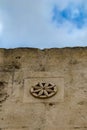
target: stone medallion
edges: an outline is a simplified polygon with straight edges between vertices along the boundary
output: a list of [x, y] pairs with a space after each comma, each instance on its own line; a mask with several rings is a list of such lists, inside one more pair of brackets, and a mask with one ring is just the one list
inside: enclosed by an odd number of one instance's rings
[[51, 83], [40, 82], [38, 83], [34, 86], [31, 87], [30, 91], [33, 96], [38, 98], [42, 98], [42, 99], [51, 97], [56, 94], [57, 90], [57, 89], [56, 85]]

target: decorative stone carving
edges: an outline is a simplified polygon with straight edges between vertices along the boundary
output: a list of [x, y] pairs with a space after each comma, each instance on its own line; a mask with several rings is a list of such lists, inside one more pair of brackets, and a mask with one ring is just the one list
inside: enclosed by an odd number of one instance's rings
[[31, 87], [30, 91], [33, 96], [39, 98], [44, 98], [42, 99], [51, 97], [56, 94], [57, 90], [57, 89], [56, 85], [51, 83], [40, 82], [34, 86]]

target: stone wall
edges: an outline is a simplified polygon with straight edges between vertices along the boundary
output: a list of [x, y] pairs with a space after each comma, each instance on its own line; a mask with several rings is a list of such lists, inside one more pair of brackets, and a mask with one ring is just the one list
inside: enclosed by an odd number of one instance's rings
[[[0, 130], [87, 130], [87, 48], [83, 48], [77, 47], [79, 48], [66, 48], [60, 49], [56, 48], [52, 49], [46, 49], [42, 50], [31, 48], [6, 49], [0, 49]], [[42, 91], [39, 94], [34, 87], [32, 91], [35, 91], [38, 96], [38, 97], [33, 96], [31, 92], [31, 88], [36, 85], [37, 89], [42, 85], [40, 83], [44, 83], [43, 85], [46, 83], [47, 86], [52, 86], [50, 85], [56, 86], [57, 92], [56, 91], [55, 95], [49, 96], [46, 91], [45, 91], [43, 95]], [[46, 88], [46, 89], [49, 93], [54, 91], [54, 88], [50, 87], [47, 87], [52, 89], [50, 90]], [[43, 97], [45, 93], [46, 98]], [[42, 95], [43, 98], [41, 98], [41, 93]], [[40, 85], [39, 87], [38, 82]]]

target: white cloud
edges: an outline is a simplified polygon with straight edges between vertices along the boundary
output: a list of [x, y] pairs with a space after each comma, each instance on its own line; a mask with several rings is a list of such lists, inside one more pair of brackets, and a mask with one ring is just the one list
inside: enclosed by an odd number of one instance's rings
[[[84, 1], [85, 3], [85, 5], [87, 5], [87, 1], [85, 0], [7, 0], [0, 0], [0, 6], [2, 14], [3, 28], [3, 34], [1, 38], [0, 42], [2, 42], [1, 47], [11, 47], [24, 46], [41, 47], [39, 48], [55, 47], [72, 46], [79, 45], [83, 45], [87, 44], [87, 40], [86, 36], [87, 32], [85, 26], [83, 29], [79, 30], [75, 28], [74, 27], [73, 25], [67, 22], [63, 24], [60, 28], [58, 28], [53, 24], [51, 20], [52, 14], [52, 9], [54, 5], [55, 4], [56, 4], [62, 9], [66, 7], [70, 2], [74, 2], [75, 4], [79, 4], [79, 3]], [[72, 32], [71, 34], [72, 27], [73, 28], [74, 28]]]

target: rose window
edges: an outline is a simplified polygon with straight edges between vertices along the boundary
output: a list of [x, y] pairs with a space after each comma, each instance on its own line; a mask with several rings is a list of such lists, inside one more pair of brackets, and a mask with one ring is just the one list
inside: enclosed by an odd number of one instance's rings
[[56, 85], [51, 83], [48, 83], [40, 82], [34, 86], [31, 87], [30, 91], [33, 96], [39, 98], [48, 98], [56, 94], [57, 90]]

